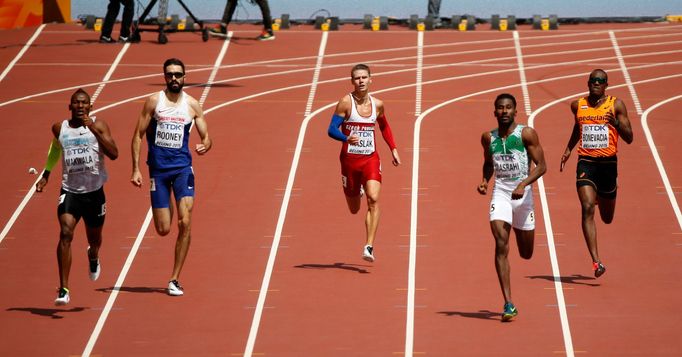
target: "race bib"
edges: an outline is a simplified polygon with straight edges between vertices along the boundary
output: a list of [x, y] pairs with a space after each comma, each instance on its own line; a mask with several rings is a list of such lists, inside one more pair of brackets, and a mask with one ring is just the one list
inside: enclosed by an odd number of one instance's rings
[[177, 122], [170, 120], [164, 120], [159, 122], [158, 120], [156, 128], [155, 145], [161, 147], [177, 149], [182, 147], [184, 136], [184, 124], [181, 122]]
[[375, 149], [374, 130], [369, 130], [365, 131], [357, 131], [351, 132], [351, 136], [356, 134], [360, 139], [358, 143], [354, 145], [348, 144], [347, 152], [351, 154], [369, 155], [374, 153]]
[[585, 149], [603, 149], [608, 148], [609, 144], [609, 131], [607, 124], [582, 124], [582, 142], [581, 147]]
[[518, 160], [514, 154], [494, 154], [493, 157], [496, 178], [500, 178], [509, 179], [522, 177], [524, 174], [521, 167], [520, 160]]
[[64, 160], [66, 173], [70, 174], [90, 171], [95, 173], [98, 171], [97, 162], [98, 154], [95, 152], [93, 147], [85, 145], [81, 145], [77, 146], [72, 146], [64, 150]]

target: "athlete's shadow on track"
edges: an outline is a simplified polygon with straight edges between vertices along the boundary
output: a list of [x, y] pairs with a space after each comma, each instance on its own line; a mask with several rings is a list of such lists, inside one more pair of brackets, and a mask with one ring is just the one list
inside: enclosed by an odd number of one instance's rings
[[24, 307], [20, 308], [16, 307], [14, 308], [8, 308], [7, 311], [19, 311], [28, 312], [34, 315], [49, 317], [53, 319], [61, 319], [65, 317], [59, 314], [63, 313], [80, 312], [86, 310], [86, 307], [75, 307], [68, 309], [43, 308]]
[[[572, 284], [589, 286], [596, 287], [601, 285], [598, 283], [594, 283], [582, 282], [585, 281], [595, 281], [596, 279], [592, 277], [586, 276], [579, 274], [574, 274], [570, 276], [564, 276], [560, 277], [561, 283], [568, 284]], [[554, 282], [554, 276], [540, 275], [535, 276], [528, 276], [525, 278], [534, 279], [542, 279]]]
[[331, 264], [303, 264], [295, 266], [295, 268], [312, 269], [340, 269], [345, 270], [354, 271], [361, 274], [369, 274], [370, 272], [360, 267], [369, 267], [366, 265], [347, 264], [342, 262], [338, 262]]
[[440, 311], [436, 313], [441, 314], [447, 316], [459, 316], [469, 318], [475, 318], [489, 320], [494, 320], [499, 321], [502, 315], [501, 313], [496, 312], [492, 312], [488, 310], [480, 310], [477, 312], [471, 312], [449, 311]]
[[[122, 292], [143, 293], [161, 293], [166, 294], [166, 288], [144, 287], [131, 287], [124, 286], [117, 289]], [[104, 288], [94, 289], [97, 291], [111, 293], [116, 287], [107, 287], [109, 288]]]

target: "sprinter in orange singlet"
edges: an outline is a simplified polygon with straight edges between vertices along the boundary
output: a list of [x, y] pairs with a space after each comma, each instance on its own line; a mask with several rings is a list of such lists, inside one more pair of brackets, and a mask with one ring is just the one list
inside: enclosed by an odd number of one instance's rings
[[622, 100], [605, 94], [608, 83], [607, 73], [601, 69], [596, 69], [591, 72], [587, 83], [589, 95], [571, 103], [571, 109], [575, 118], [575, 123], [565, 151], [561, 158], [560, 172], [562, 171], [574, 147], [578, 144], [578, 156], [576, 185], [582, 209], [582, 229], [593, 263], [595, 277], [599, 277], [607, 270], [598, 255], [596, 227], [594, 219], [595, 204], [599, 205], [599, 210], [602, 221], [607, 224], [611, 224], [615, 212], [617, 188], [617, 146], [619, 136], [629, 145], [633, 140], [633, 134], [626, 107]]

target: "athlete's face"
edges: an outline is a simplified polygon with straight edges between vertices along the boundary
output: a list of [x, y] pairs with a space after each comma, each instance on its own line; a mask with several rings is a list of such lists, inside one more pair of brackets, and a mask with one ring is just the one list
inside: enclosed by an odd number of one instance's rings
[[168, 65], [165, 69], [164, 77], [168, 90], [173, 93], [180, 93], [184, 85], [185, 73], [180, 65]]
[[516, 113], [516, 108], [512, 100], [508, 98], [502, 98], [496, 101], [495, 106], [494, 114], [497, 120], [499, 125], [509, 125], [514, 121]]
[[594, 96], [599, 97], [603, 96], [608, 85], [608, 79], [606, 73], [602, 71], [593, 71], [590, 75], [588, 82], [588, 88], [590, 95]]
[[72, 95], [70, 104], [69, 108], [72, 113], [72, 119], [83, 119], [89, 114], [91, 107], [90, 97], [86, 93], [79, 92]]
[[362, 69], [353, 71], [351, 80], [354, 87], [355, 91], [362, 92], [368, 91], [369, 85], [371, 82], [371, 78], [367, 70]]

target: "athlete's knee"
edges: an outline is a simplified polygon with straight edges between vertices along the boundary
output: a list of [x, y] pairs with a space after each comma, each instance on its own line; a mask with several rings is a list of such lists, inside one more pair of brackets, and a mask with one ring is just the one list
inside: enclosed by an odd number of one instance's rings
[[496, 241], [495, 248], [495, 252], [497, 256], [507, 256], [509, 252], [509, 246], [508, 241], [506, 241], [502, 239], [496, 238], [495, 241]]
[[191, 218], [189, 217], [179, 217], [178, 222], [178, 228], [182, 231], [186, 231], [190, 229], [191, 227]]
[[532, 247], [528, 249], [521, 249], [519, 252], [520, 255], [522, 259], [528, 260], [532, 258], [533, 253], [533, 249]]
[[66, 226], [62, 225], [60, 231], [60, 241], [63, 242], [69, 243], [73, 240], [73, 236], [74, 232], [73, 227]]
[[591, 217], [594, 216], [595, 208], [595, 204], [596, 203], [592, 202], [583, 201], [581, 204], [582, 215], [585, 217], [587, 216]]
[[156, 224], [155, 227], [157, 233], [161, 236], [165, 236], [169, 234], [170, 232], [170, 226], [166, 224]]

